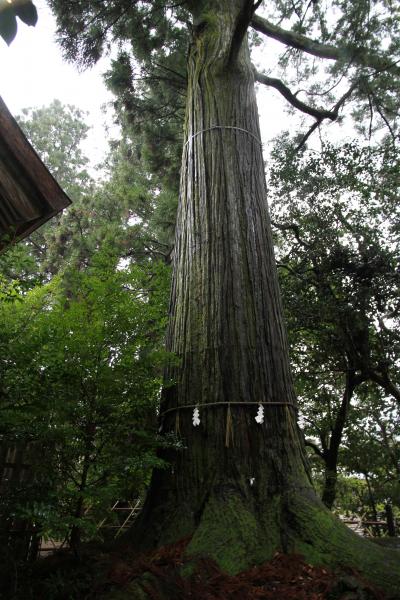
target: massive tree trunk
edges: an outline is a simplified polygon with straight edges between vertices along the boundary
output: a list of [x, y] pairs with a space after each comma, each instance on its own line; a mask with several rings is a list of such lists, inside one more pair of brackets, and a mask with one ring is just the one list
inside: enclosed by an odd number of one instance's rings
[[[302, 438], [296, 423], [296, 403], [292, 385], [267, 206], [264, 169], [253, 77], [245, 31], [248, 0], [193, 1], [193, 40], [189, 54], [188, 77], [189, 81], [179, 209], [178, 213], [174, 270], [167, 348], [179, 357], [179, 365], [168, 370], [167, 379], [173, 382], [164, 389], [160, 414], [162, 433], [178, 432], [184, 448], [163, 454], [172, 467], [155, 472], [142, 515], [133, 532], [136, 543], [148, 548], [191, 536], [187, 552], [192, 556], [203, 555], [214, 557], [223, 569], [233, 572], [269, 558], [277, 550], [302, 552], [309, 560], [333, 562], [337, 559], [356, 565], [361, 543], [322, 506], [310, 483]], [[264, 423], [255, 420], [259, 403], [264, 403]], [[199, 408], [200, 424], [195, 427], [191, 421], [195, 405]]]

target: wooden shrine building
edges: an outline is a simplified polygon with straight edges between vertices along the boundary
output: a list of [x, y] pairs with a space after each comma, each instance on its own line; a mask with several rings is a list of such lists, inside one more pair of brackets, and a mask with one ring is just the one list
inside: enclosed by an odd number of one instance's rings
[[46, 167], [30, 144], [0, 96], [0, 252], [13, 243], [22, 239], [31, 233], [70, 204], [70, 200]]

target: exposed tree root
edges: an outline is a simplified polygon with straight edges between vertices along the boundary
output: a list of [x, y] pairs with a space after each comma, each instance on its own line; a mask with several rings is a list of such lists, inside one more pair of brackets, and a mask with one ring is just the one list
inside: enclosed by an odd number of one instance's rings
[[[152, 536], [153, 548], [176, 542], [178, 536], [190, 537], [185, 553], [185, 559], [211, 560], [225, 573], [234, 576], [256, 565], [263, 564], [277, 553], [301, 555], [307, 563], [331, 569], [354, 569], [373, 585], [382, 588], [394, 598], [400, 598], [400, 551], [384, 548], [355, 534], [335, 517], [316, 497], [310, 488], [300, 486], [284, 495], [277, 495], [261, 503], [258, 499], [242, 492], [232, 493], [232, 487], [228, 494], [212, 494], [203, 505], [201, 514], [196, 514], [196, 521], [182, 510], [177, 515], [166, 507], [166, 520], [155, 519], [160, 527], [158, 537]], [[143, 532], [140, 524], [135, 533], [145, 542], [152, 525], [150, 520], [147, 532]], [[179, 533], [174, 539], [174, 531]]]
[[[268, 560], [254, 560], [255, 556], [259, 559], [267, 549], [265, 542], [269, 518], [259, 521], [258, 528], [249, 527], [248, 516], [233, 521], [235, 536], [226, 524], [232, 517], [234, 504], [238, 512], [239, 503], [225, 505], [226, 520], [215, 518], [216, 533], [210, 532], [209, 546], [204, 547], [207, 518], [206, 509], [194, 535], [172, 544], [164, 545], [146, 553], [138, 554], [133, 552], [132, 543], [128, 541], [113, 550], [106, 552], [92, 546], [87, 549], [80, 564], [63, 555], [42, 562], [39, 570], [29, 584], [30, 596], [24, 592], [19, 598], [32, 598], [90, 600], [259, 600], [400, 600], [399, 569], [400, 552], [382, 548], [378, 545], [358, 537], [319, 506], [311, 509], [308, 500], [295, 497], [287, 502], [281, 516], [282, 522], [286, 523], [285, 534], [278, 539], [279, 525], [269, 531], [268, 552], [272, 547], [272, 541], [286, 545], [285, 552], [278, 548]], [[220, 566], [222, 562], [230, 566], [230, 572]], [[213, 547], [217, 535], [221, 536], [218, 546]], [[246, 561], [247, 565], [244, 569], [236, 566]], [[236, 553], [238, 561], [234, 563], [233, 558]], [[214, 517], [217, 506], [212, 506]]]
[[109, 571], [109, 582], [113, 585], [113, 589], [99, 597], [116, 600], [222, 600], [318, 600], [383, 600], [388, 597], [372, 585], [366, 583], [358, 573], [349, 569], [334, 572], [326, 568], [309, 565], [301, 556], [293, 554], [287, 555], [277, 553], [272, 560], [235, 575], [230, 575], [222, 571], [213, 559], [199, 559], [195, 561], [185, 557], [190, 544], [190, 540], [184, 540], [176, 544], [162, 547], [153, 553], [140, 558], [130, 566], [119, 563]]

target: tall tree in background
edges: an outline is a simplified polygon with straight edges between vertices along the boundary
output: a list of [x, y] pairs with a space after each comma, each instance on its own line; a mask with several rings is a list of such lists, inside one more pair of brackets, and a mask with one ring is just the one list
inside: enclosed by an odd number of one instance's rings
[[[385, 557], [389, 570], [384, 573], [382, 551], [361, 540], [336, 521], [315, 496], [309, 477], [302, 439], [296, 424], [296, 404], [289, 367], [271, 235], [267, 212], [264, 169], [254, 88], [254, 74], [247, 42], [247, 30], [250, 24], [288, 45], [337, 61], [344, 71], [349, 65], [378, 72], [391, 69], [391, 59], [367, 45], [365, 52], [342, 52], [326, 43], [327, 26], [318, 6], [301, 30], [322, 25], [321, 44], [300, 34], [280, 29], [253, 15], [261, 3], [247, 0], [188, 1], [172, 7], [163, 2], [97, 2], [80, 3], [51, 0], [64, 35], [66, 53], [87, 63], [97, 59], [108, 39], [130, 40], [135, 57], [144, 70], [149, 68], [147, 89], [153, 91], [161, 58], [166, 60], [166, 73], [174, 58], [181, 66], [185, 39], [190, 41], [187, 75], [186, 110], [174, 269], [167, 348], [177, 354], [182, 364], [166, 374], [176, 383], [164, 390], [161, 408], [162, 432], [179, 429], [187, 445], [183, 451], [168, 456], [172, 469], [155, 473], [142, 517], [134, 533], [144, 546], [153, 546], [191, 536], [188, 554], [214, 557], [222, 567], [232, 572], [271, 557], [277, 549], [300, 552], [310, 560], [332, 563], [344, 562], [359, 567], [375, 579], [394, 589], [400, 577], [394, 558]], [[354, 90], [364, 91], [355, 75], [349, 89], [328, 112], [300, 103], [282, 82], [264, 82], [279, 88], [289, 101], [321, 122], [323, 118], [336, 119], [339, 111]], [[126, 82], [124, 107], [135, 114], [134, 100], [143, 99], [143, 89], [136, 94], [130, 60], [122, 79]], [[351, 25], [355, 20], [354, 11], [345, 5]], [[336, 28], [333, 40], [346, 40]], [[188, 27], [177, 26], [176, 19]]]
[[135, 147], [128, 137], [112, 144], [104, 164], [96, 166], [101, 175], [95, 182], [89, 173], [89, 160], [82, 149], [89, 129], [85, 122], [85, 113], [74, 106], [62, 104], [59, 100], [54, 100], [49, 106], [24, 109], [17, 119], [25, 134], [50, 171], [74, 202], [69, 209], [43, 226], [26, 240], [15, 246], [0, 257], [0, 268], [4, 276], [10, 280], [17, 278], [27, 289], [39, 282], [45, 282], [69, 265], [82, 269], [88, 266], [97, 250], [105, 245], [112, 245], [116, 254], [122, 259], [146, 261], [150, 258], [169, 263], [173, 243], [177, 190], [161, 189], [160, 181], [150, 177], [135, 153]]
[[[26, 108], [16, 119], [35, 150], [55, 178], [74, 202], [70, 210], [58, 215], [32, 234], [25, 240], [14, 246], [0, 256], [0, 268], [4, 276], [10, 279], [18, 279], [27, 289], [38, 283], [49, 280], [68, 260], [79, 245], [77, 232], [82, 231], [82, 205], [87, 205], [95, 192], [94, 183], [87, 170], [89, 162], [82, 149], [82, 145], [86, 139], [89, 128], [84, 121], [85, 114], [74, 106], [63, 105], [60, 101], [54, 100], [50, 105], [37, 108]], [[69, 232], [66, 236], [62, 223], [69, 222]], [[74, 243], [70, 242], [74, 237]]]

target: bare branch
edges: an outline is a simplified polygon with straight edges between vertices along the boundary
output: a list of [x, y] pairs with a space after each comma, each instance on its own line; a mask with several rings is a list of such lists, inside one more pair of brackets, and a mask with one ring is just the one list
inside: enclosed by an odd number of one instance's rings
[[296, 108], [309, 115], [321, 120], [327, 118], [333, 120], [337, 119], [337, 112], [334, 110], [330, 111], [316, 108], [306, 104], [297, 98], [285, 84], [280, 79], [269, 77], [259, 72], [255, 71], [255, 79], [259, 82], [263, 84], [277, 89], [286, 100]]
[[[335, 120], [338, 116], [339, 111], [346, 101], [351, 95], [356, 88], [358, 83], [353, 83], [347, 91], [338, 101], [335, 105], [331, 112], [336, 115], [334, 119], [330, 120]], [[297, 146], [294, 151], [296, 154], [303, 147], [309, 138], [322, 122], [323, 118], [319, 117], [310, 128], [308, 132], [306, 133]]]
[[346, 92], [337, 102], [333, 108], [332, 112], [336, 114], [338, 117], [338, 113], [340, 109], [345, 103], [349, 98], [358, 85], [358, 82], [353, 82], [349, 89]]
[[373, 107], [371, 100], [370, 94], [368, 94], [368, 99], [370, 116], [369, 127], [369, 139], [370, 141], [372, 136], [373, 118], [374, 114]]
[[309, 138], [319, 126], [321, 124], [322, 120], [323, 119], [319, 119], [314, 122], [314, 123], [303, 137], [295, 149], [294, 152], [295, 153], [299, 152], [300, 150], [306, 143]]
[[376, 109], [378, 113], [388, 128], [392, 139], [393, 143], [396, 144], [397, 139], [395, 134], [387, 118], [384, 113], [377, 97], [372, 91], [371, 94], [374, 100]]

